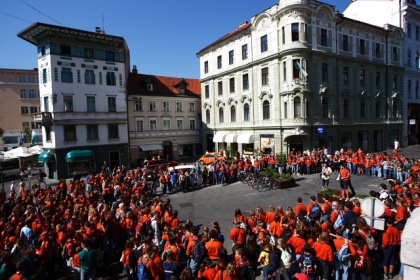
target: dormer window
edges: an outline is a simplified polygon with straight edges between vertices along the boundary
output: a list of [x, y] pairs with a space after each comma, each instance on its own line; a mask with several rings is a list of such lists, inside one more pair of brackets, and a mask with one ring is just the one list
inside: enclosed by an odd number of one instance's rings
[[179, 91], [180, 94], [185, 94], [185, 86], [180, 86]]
[[151, 92], [152, 90], [153, 92], [153, 83], [147, 83], [147, 91]]

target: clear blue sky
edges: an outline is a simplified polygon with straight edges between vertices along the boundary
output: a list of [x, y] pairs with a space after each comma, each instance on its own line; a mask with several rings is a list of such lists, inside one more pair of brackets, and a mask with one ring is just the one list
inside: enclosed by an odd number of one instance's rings
[[[195, 54], [200, 50], [226, 34], [234, 30], [244, 21], [250, 21], [251, 17], [280, 2], [276, 0], [214, 0], [210, 1], [194, 0], [145, 0], [121, 0], [117, 1], [91, 0], [74, 0], [70, 1], [54, 0], [1, 0], [0, 13], [0, 35], [1, 41], [0, 68], [19, 69], [31, 69], [37, 67], [36, 48], [35, 46], [17, 37], [18, 33], [34, 23], [39, 22], [57, 25], [61, 25], [72, 28], [95, 31], [95, 26], [104, 27], [107, 34], [124, 37], [130, 50], [131, 58], [131, 66], [136, 65], [140, 73], [156, 75], [191, 78], [199, 78], [199, 60]], [[351, 0], [325, 0], [321, 2], [335, 4], [336, 10], [342, 12]]]

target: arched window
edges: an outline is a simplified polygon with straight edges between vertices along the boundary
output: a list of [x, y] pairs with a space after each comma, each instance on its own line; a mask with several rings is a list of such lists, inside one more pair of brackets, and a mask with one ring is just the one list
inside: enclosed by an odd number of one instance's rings
[[206, 111], [206, 124], [210, 124], [210, 111], [208, 108]]
[[220, 108], [219, 111], [219, 123], [224, 123], [224, 112], [223, 108]]
[[236, 108], [235, 106], [231, 106], [231, 113], [230, 111], [231, 115], [231, 122], [236, 122]]
[[322, 100], [322, 115], [324, 118], [328, 118], [328, 99], [324, 97]]
[[20, 94], [20, 98], [28, 98], [28, 94], [26, 89], [21, 89]]
[[38, 92], [34, 89], [30, 89], [32, 90], [29, 90], [29, 98], [34, 99], [38, 98], [37, 93]]
[[244, 121], [250, 121], [250, 111], [249, 104], [245, 104], [244, 107]]
[[299, 97], [295, 97], [294, 100], [294, 118], [301, 118], [301, 98]]
[[270, 104], [268, 100], [265, 100], [263, 103], [263, 119], [266, 120], [270, 119]]
[[380, 106], [380, 102], [378, 101], [376, 101], [375, 108], [375, 114], [376, 118], [380, 118], [381, 115], [380, 108], [381, 110]]
[[367, 117], [366, 116], [366, 108], [365, 101], [363, 100], [361, 100], [360, 107], [360, 116], [363, 118]]
[[350, 117], [349, 110], [350, 108], [348, 99], [345, 99], [343, 105], [343, 116], [346, 118]]

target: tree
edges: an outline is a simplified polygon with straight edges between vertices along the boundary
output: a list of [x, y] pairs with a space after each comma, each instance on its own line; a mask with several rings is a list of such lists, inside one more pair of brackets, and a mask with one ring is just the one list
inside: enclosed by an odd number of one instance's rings
[[32, 132], [28, 125], [27, 127], [26, 125], [22, 127], [22, 133], [26, 134], [25, 135], [24, 143], [30, 143], [31, 141], [31, 134]]

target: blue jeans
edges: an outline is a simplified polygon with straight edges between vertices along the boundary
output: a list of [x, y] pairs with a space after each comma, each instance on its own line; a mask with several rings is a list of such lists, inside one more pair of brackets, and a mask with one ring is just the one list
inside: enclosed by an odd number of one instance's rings
[[311, 166], [306, 166], [306, 174], [309, 175], [311, 174]]
[[79, 279], [84, 280], [93, 280], [95, 279], [95, 275], [96, 273], [95, 268], [90, 269], [86, 270], [82, 268], [81, 269], [81, 278]]
[[197, 277], [198, 271], [197, 262], [196, 263], [193, 259], [189, 259], [189, 263], [188, 265], [191, 269], [194, 276], [195, 277]]
[[271, 277], [267, 279], [268, 276], [272, 273], [274, 272], [272, 270], [271, 272], [271, 267], [268, 265], [264, 266], [262, 266], [263, 274], [263, 279], [266, 280], [274, 280], [274, 277]]
[[382, 177], [382, 166], [378, 167], [377, 168], [377, 177]]
[[[335, 278], [336, 280], [340, 280], [340, 274], [341, 276], [341, 280], [348, 280], [348, 270], [349, 272], [348, 262], [346, 263], [344, 263], [339, 260], [338, 259], [337, 254], [335, 257], [335, 264], [334, 262], [335, 268]], [[342, 267], [342, 272], [341, 270]]]

